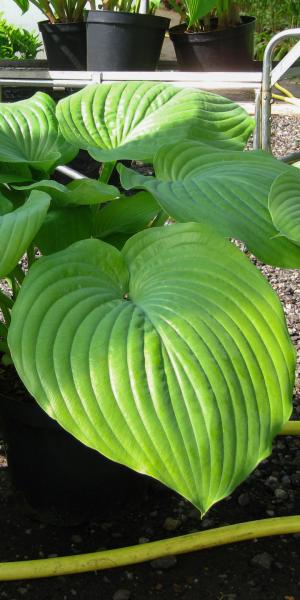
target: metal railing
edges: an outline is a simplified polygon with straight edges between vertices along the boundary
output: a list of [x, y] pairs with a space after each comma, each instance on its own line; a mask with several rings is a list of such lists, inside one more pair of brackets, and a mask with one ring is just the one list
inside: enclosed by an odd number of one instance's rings
[[255, 148], [259, 148], [271, 152], [271, 114], [272, 88], [290, 68], [300, 56], [300, 41], [296, 44], [293, 47], [274, 69], [272, 69], [272, 56], [277, 45], [283, 40], [289, 38], [300, 38], [300, 28], [286, 30], [275, 35], [270, 41], [267, 46], [264, 54], [262, 74], [262, 80], [261, 91], [256, 100], [256, 119], [255, 142]]

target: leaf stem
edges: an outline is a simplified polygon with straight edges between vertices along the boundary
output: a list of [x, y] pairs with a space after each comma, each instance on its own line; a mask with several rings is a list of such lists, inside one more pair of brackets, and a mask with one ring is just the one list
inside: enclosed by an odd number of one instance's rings
[[27, 255], [28, 269], [30, 268], [35, 261], [35, 248], [33, 244], [30, 244], [30, 245], [27, 250]]
[[108, 183], [115, 167], [117, 161], [113, 161], [111, 162], [103, 163], [101, 168], [100, 170], [99, 181], [103, 182], [104, 183]]
[[6, 327], [9, 327], [11, 319], [10, 315], [10, 311], [13, 305], [13, 303], [12, 299], [5, 294], [0, 290], [0, 309], [3, 315], [4, 320]]

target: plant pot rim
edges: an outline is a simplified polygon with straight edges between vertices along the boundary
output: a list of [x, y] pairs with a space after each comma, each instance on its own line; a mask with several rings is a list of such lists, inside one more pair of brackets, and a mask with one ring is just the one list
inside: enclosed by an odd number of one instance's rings
[[59, 430], [60, 428], [59, 423], [47, 415], [32, 396], [28, 393], [27, 397], [19, 397], [12, 394], [12, 397], [0, 392], [0, 412], [4, 410], [6, 415], [8, 415], [10, 419], [15, 420], [33, 428], [45, 428], [49, 430]]
[[133, 13], [121, 11], [97, 10], [89, 10], [85, 12], [85, 23], [90, 24], [102, 23], [109, 24], [132, 24], [143, 25], [153, 27], [168, 29], [171, 21], [169, 18], [152, 14]]
[[206, 36], [217, 37], [226, 35], [231, 36], [233, 32], [239, 31], [242, 33], [243, 30], [255, 23], [257, 17], [242, 15], [241, 18], [241, 22], [233, 26], [226, 28], [218, 29], [214, 29], [206, 31], [202, 31], [192, 32], [187, 31], [187, 23], [182, 23], [178, 25], [174, 26], [169, 29], [170, 36], [184, 36], [193, 37], [194, 40], [198, 35], [200, 40], [200, 38]]
[[38, 24], [39, 29], [46, 26], [53, 27], [65, 27], [74, 26], [81, 27], [85, 25], [85, 21], [80, 21], [60, 22], [52, 23], [48, 20], [42, 20], [44, 21], [39, 21]]

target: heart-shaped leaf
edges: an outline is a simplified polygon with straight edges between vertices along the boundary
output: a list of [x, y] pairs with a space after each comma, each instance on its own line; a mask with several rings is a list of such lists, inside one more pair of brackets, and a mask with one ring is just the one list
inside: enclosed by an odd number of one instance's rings
[[60, 132], [55, 114], [55, 103], [49, 96], [42, 92], [37, 92], [32, 98], [12, 103], [0, 103], [0, 162], [27, 164], [38, 171], [49, 172], [58, 164], [68, 162], [77, 154], [78, 150], [65, 141]]
[[164, 146], [154, 157], [154, 166], [157, 178], [145, 177], [120, 165], [121, 183], [125, 189], [140, 188], [150, 191], [162, 207], [170, 216], [179, 221], [196, 221], [206, 223], [222, 235], [244, 241], [249, 249], [265, 263], [290, 268], [300, 267], [300, 248], [285, 238], [278, 237], [268, 209], [268, 195], [273, 182], [279, 174], [294, 171], [293, 167], [286, 165], [264, 152], [209, 152], [195, 142], [183, 142], [173, 146]]
[[50, 197], [46, 194], [42, 192], [33, 191], [24, 205], [12, 212], [0, 216], [0, 278], [4, 277], [12, 271], [34, 238], [41, 226], [45, 218], [50, 202]]
[[282, 174], [276, 178], [271, 188], [269, 198], [269, 208], [274, 225], [280, 234], [293, 241], [295, 244], [300, 245], [300, 173], [296, 170], [289, 170], [289, 172]]
[[104, 203], [120, 196], [119, 190], [115, 187], [96, 180], [85, 178], [87, 179], [74, 180], [65, 186], [53, 180], [44, 180], [25, 186], [14, 186], [15, 189], [26, 190], [30, 190], [37, 189], [45, 192], [49, 194], [54, 204], [58, 206], [77, 205], [90, 205]]
[[41, 259], [30, 269], [13, 309], [8, 339], [15, 367], [28, 389], [45, 411], [81, 441], [113, 460], [156, 478], [189, 499], [204, 513], [215, 502], [228, 495], [271, 451], [272, 440], [290, 415], [295, 363], [294, 351], [288, 334], [279, 300], [263, 276], [236, 247], [204, 226], [190, 223], [145, 230], [132, 237], [121, 252], [100, 240], [86, 240], [75, 244], [64, 251]]
[[57, 116], [62, 133], [70, 143], [88, 150], [91, 156], [100, 161], [108, 162], [123, 159], [151, 160], [156, 150], [164, 144], [184, 139], [196, 139], [221, 148], [242, 149], [246, 142], [253, 128], [253, 119], [240, 107], [232, 101], [211, 93], [192, 89], [180, 89], [168, 84], [148, 82], [127, 82], [110, 84], [92, 85], [60, 101], [57, 107]]

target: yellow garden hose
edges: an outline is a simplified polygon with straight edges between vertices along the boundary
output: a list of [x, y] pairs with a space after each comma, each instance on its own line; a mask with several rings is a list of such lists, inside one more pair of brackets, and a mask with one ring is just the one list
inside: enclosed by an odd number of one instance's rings
[[288, 90], [279, 84], [277, 83], [273, 86], [283, 94], [283, 95], [273, 93], [272, 96], [273, 99], [282, 101], [291, 104], [298, 106], [300, 106], [300, 99], [296, 97]]
[[294, 95], [287, 89], [282, 86], [278, 83], [275, 83], [274, 87], [280, 91], [286, 96], [292, 98], [294, 98]]
[[299, 436], [300, 436], [300, 420], [295, 420], [297, 421], [288, 421], [284, 426], [279, 435]]
[[[172, 538], [118, 549], [101, 551], [92, 553], [45, 559], [0, 563], [0, 581], [41, 578], [100, 570], [136, 564], [170, 555], [183, 554], [209, 548], [257, 538], [294, 533], [300, 533], [300, 515], [295, 516], [281, 517], [258, 520], [216, 528], [206, 531], [189, 534]], [[280, 435], [300, 435], [300, 421], [289, 421], [284, 427]]]
[[165, 556], [188, 553], [195, 551], [256, 538], [300, 532], [300, 515], [287, 517], [272, 518], [231, 525], [163, 540], [117, 549], [78, 555], [36, 560], [5, 563], [0, 564], [0, 580], [13, 580], [39, 578], [79, 573], [113, 568], [135, 564]]

